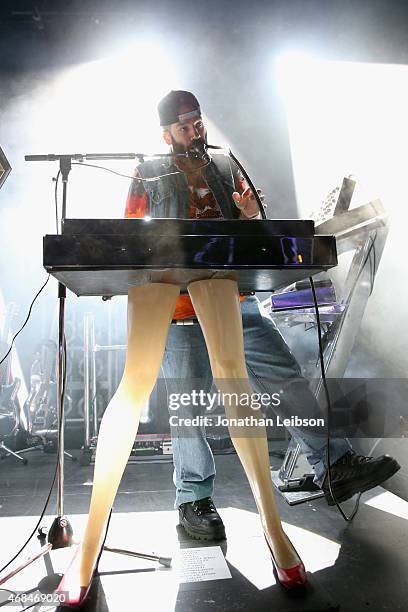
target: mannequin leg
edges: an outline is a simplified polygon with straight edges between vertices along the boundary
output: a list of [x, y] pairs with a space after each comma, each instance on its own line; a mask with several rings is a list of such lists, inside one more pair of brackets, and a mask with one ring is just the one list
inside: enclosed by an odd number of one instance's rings
[[100, 550], [108, 517], [136, 435], [141, 411], [153, 388], [157, 378], [164, 351], [167, 336], [179, 291], [179, 286], [170, 284], [156, 283], [130, 288], [128, 295], [128, 348], [123, 376], [117, 390], [104, 413], [99, 432], [95, 463], [93, 486], [89, 515], [82, 546], [82, 554], [79, 573], [79, 586], [86, 586], [90, 583]]
[[[242, 323], [239, 298], [236, 281], [227, 279], [211, 279], [190, 283], [188, 289], [205, 338], [214, 379], [221, 393], [231, 393], [251, 395], [252, 390], [249, 384], [244, 354]], [[300, 559], [283, 530], [275, 501], [270, 473], [269, 458], [265, 427], [264, 426], [229, 427], [233, 443], [247, 476], [256, 502], [267, 541], [279, 566], [283, 568], [292, 568], [300, 563]], [[263, 417], [246, 405], [227, 402], [225, 406], [226, 416], [230, 418]]]

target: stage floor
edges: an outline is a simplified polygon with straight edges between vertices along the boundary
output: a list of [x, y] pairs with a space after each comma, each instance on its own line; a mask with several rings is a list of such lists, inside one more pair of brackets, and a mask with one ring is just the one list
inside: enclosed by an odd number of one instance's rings
[[[90, 599], [83, 611], [119, 611], [136, 610], [164, 612], [297, 611], [339, 610], [348, 612], [366, 610], [408, 610], [408, 572], [407, 537], [408, 503], [379, 487], [362, 496], [359, 511], [352, 524], [346, 524], [336, 508], [329, 508], [323, 499], [291, 507], [277, 494], [283, 524], [305, 564], [311, 582], [304, 592], [291, 595], [276, 584], [268, 554], [250, 490], [236, 455], [216, 456], [217, 476], [214, 500], [226, 526], [227, 540], [221, 543], [192, 541], [178, 524], [178, 514], [173, 508], [172, 463], [140, 463], [128, 465], [117, 495], [106, 545], [113, 547], [172, 557], [173, 563], [170, 570], [154, 562], [103, 552], [99, 566], [99, 575], [94, 581]], [[34, 528], [45, 501], [55, 466], [56, 456], [35, 452], [29, 454], [27, 467], [9, 457], [0, 462], [0, 517], [1, 567], [5, 564], [21, 546]], [[82, 467], [67, 460], [65, 466], [65, 512], [74, 530], [74, 538], [79, 541], [84, 525], [90, 497], [93, 466]], [[0, 588], [21, 591], [33, 589], [49, 572], [63, 572], [72, 554], [72, 548], [52, 551], [48, 557], [36, 561]], [[35, 536], [19, 558], [22, 562], [41, 548]], [[56, 499], [54, 494], [48, 512], [41, 524], [49, 528], [56, 513]], [[30, 609], [39, 612], [56, 610], [54, 605], [41, 605]], [[22, 610], [24, 605], [3, 606], [0, 610]], [[351, 513], [354, 502], [349, 501], [342, 505], [346, 513]], [[276, 469], [281, 461], [271, 456], [271, 468]], [[1, 591], [1, 602], [11, 594]], [[14, 561], [3, 575], [18, 565]]]

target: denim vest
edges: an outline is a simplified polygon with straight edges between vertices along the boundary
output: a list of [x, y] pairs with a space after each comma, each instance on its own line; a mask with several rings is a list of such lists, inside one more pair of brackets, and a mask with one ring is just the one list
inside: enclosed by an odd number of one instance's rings
[[[150, 206], [150, 218], [188, 218], [189, 192], [187, 178], [184, 173], [175, 174], [168, 174], [179, 170], [170, 157], [150, 160], [141, 163], [137, 168], [142, 178], [149, 178], [161, 175], [169, 175], [155, 181], [144, 183], [144, 187], [149, 196]], [[224, 155], [216, 155], [211, 158], [211, 162], [202, 171], [204, 179], [221, 209], [223, 217], [229, 219], [237, 219], [241, 215], [233, 200], [232, 193], [236, 190], [229, 157]]]

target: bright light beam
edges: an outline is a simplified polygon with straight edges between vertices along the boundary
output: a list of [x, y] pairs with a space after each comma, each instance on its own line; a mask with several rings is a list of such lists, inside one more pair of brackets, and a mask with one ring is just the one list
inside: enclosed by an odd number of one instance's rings
[[[158, 101], [171, 89], [186, 89], [186, 84], [180, 83], [177, 69], [159, 43], [149, 41], [135, 43], [113, 57], [92, 62], [66, 70], [44, 93], [33, 109], [32, 125], [39, 126], [37, 140], [42, 152], [144, 152], [148, 153], [167, 152], [168, 148], [163, 140], [157, 112]], [[98, 170], [74, 166], [69, 179], [68, 202], [68, 217], [83, 218], [122, 218], [129, 181]], [[134, 159], [128, 162], [106, 162], [98, 163], [130, 176], [136, 163]], [[217, 144], [225, 140], [209, 121], [205, 118], [211, 137]]]
[[300, 213], [305, 216], [318, 206], [329, 190], [341, 183], [343, 176], [351, 174], [357, 176], [358, 182], [353, 202], [360, 199], [360, 203], [379, 197], [383, 199], [388, 208], [401, 205], [402, 201], [407, 199], [408, 189], [404, 178], [406, 173], [406, 144], [408, 137], [408, 123], [406, 109], [408, 105], [408, 66], [369, 64], [321, 60], [308, 54], [294, 51], [284, 53], [276, 59], [275, 73], [280, 93], [286, 110], [296, 190]]
[[408, 502], [401, 498], [390, 492], [384, 492], [364, 502], [366, 506], [367, 505], [382, 511], [404, 519], [408, 521]]

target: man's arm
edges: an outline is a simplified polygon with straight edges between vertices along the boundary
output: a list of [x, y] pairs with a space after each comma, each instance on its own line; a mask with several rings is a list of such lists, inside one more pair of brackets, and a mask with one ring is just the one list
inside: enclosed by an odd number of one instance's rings
[[[149, 198], [142, 181], [132, 180], [127, 197], [124, 218], [142, 218], [149, 215]], [[136, 168], [132, 174], [137, 178], [141, 176]]]

